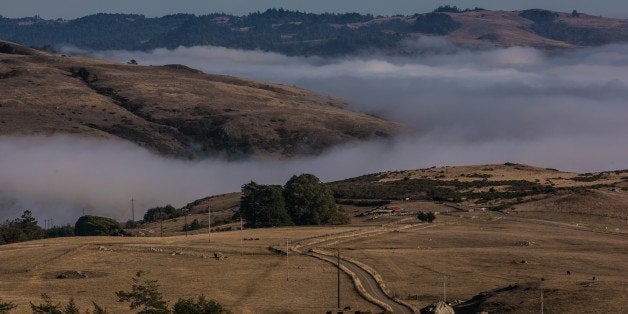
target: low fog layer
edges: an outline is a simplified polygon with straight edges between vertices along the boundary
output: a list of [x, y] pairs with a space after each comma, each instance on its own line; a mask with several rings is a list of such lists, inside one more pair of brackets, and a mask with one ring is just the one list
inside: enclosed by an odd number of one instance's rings
[[272, 53], [241, 51], [212, 47], [196, 47], [171, 50], [160, 49], [148, 53], [112, 51], [91, 53], [98, 57], [126, 62], [133, 58], [143, 65], [181, 63], [207, 72], [232, 75], [296, 85], [349, 100], [353, 109], [374, 114], [406, 124], [416, 130], [385, 143], [365, 143], [334, 148], [322, 156], [288, 161], [253, 160], [238, 162], [215, 160], [181, 161], [159, 157], [129, 143], [63, 137], [0, 137], [0, 219], [16, 217], [22, 209], [32, 209], [40, 220], [53, 218], [57, 221], [72, 222], [86, 209], [86, 213], [108, 215], [124, 221], [130, 217], [130, 198], [136, 198], [136, 219], [148, 208], [169, 203], [178, 206], [205, 196], [239, 190], [240, 185], [252, 180], [264, 183], [284, 183], [291, 175], [308, 172], [328, 181], [379, 171], [451, 165], [516, 162], [571, 171], [586, 172], [628, 168], [628, 88], [628, 45], [618, 45], [549, 55], [530, 48], [514, 48], [479, 51], [458, 50], [437, 38], [426, 38], [409, 44], [440, 52], [417, 57], [396, 58], [377, 56], [328, 60], [317, 58], [288, 57]]

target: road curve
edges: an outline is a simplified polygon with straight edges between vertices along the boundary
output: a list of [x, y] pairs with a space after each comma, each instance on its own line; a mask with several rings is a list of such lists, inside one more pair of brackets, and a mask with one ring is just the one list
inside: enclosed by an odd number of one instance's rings
[[[350, 271], [358, 278], [366, 292], [373, 298], [389, 306], [393, 313], [407, 313], [411, 314], [415, 312], [411, 308], [397, 302], [383, 292], [379, 285], [373, 276], [365, 270], [357, 265], [341, 258], [340, 264]], [[333, 256], [323, 255], [324, 254], [310, 252], [308, 255], [314, 256], [327, 261], [337, 266], [337, 260]], [[378, 306], [382, 306], [378, 304]]]

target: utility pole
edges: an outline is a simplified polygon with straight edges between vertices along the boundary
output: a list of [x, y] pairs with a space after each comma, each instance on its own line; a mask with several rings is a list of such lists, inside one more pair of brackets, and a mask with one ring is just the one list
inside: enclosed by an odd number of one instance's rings
[[211, 243], [211, 205], [208, 205], [208, 242]]
[[160, 219], [161, 217], [160, 224], [160, 236], [163, 237], [163, 218], [164, 216], [162, 211], [160, 208]]
[[132, 221], [135, 222], [134, 207], [134, 200], [135, 199], [131, 198], [131, 207]]
[[443, 276], [443, 302], [446, 302], [446, 276]]
[[[134, 226], [135, 224], [134, 205], [134, 200], [135, 199], [131, 198], [131, 208], [132, 220]], [[139, 226], [136, 226], [138, 227], [134, 228], [136, 232], [135, 231], [136, 236], [139, 235], [139, 229], [138, 231]]]
[[289, 240], [287, 237], [286, 242], [286, 280], [289, 281]]
[[188, 229], [189, 227], [187, 221], [188, 212], [187, 209], [184, 213], [184, 223], [185, 235], [186, 239], [188, 235]]
[[240, 215], [240, 241], [241, 251], [241, 255], [243, 255], [243, 222], [241, 214]]
[[340, 273], [340, 248], [338, 248], [337, 255], [337, 306], [339, 310], [341, 307], [341, 292]]

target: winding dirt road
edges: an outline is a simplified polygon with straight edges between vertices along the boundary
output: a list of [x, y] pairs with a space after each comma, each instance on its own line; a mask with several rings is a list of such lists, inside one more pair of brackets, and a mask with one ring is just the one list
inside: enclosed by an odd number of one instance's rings
[[[384, 293], [374, 277], [364, 269], [353, 263], [341, 258], [340, 263], [353, 274], [357, 278], [364, 289], [371, 297], [387, 305], [390, 308], [382, 308], [385, 310], [390, 310], [394, 313], [415, 313], [412, 309], [407, 306], [397, 302]], [[308, 255], [314, 256], [320, 259], [327, 261], [337, 266], [337, 258], [319, 253], [308, 253]], [[382, 307], [379, 303], [375, 305]]]

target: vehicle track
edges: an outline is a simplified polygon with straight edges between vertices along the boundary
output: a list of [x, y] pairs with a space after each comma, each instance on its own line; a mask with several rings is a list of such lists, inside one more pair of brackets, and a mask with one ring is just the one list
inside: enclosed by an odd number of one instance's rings
[[[381, 307], [385, 310], [390, 310], [394, 313], [414, 313], [414, 310], [407, 306], [396, 301], [390, 297], [383, 291], [374, 277], [361, 267], [351, 262], [340, 258], [340, 265], [349, 270], [359, 281], [359, 282], [364, 289], [372, 298], [377, 300], [388, 306], [389, 308], [382, 307], [382, 305], [375, 303], [377, 306]], [[318, 253], [309, 253], [307, 254], [329, 262], [335, 265], [339, 262], [334, 257]]]

